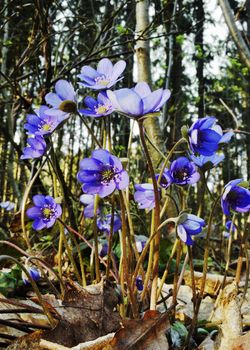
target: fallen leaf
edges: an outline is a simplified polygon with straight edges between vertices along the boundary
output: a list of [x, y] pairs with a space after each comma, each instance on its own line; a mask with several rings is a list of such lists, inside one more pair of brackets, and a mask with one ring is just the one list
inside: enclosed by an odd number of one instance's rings
[[240, 337], [233, 342], [232, 347], [228, 350], [250, 350], [250, 331], [244, 335]]
[[123, 322], [124, 327], [119, 330], [112, 341], [111, 344], [113, 350], [168, 350], [169, 348], [168, 342], [166, 337], [165, 332], [170, 326], [168, 316], [168, 312], [162, 313], [162, 314], [157, 311], [147, 311], [144, 316], [142, 320], [131, 320]]
[[215, 349], [214, 345], [214, 341], [211, 339], [209, 335], [208, 335], [199, 346], [196, 350], [213, 350]]

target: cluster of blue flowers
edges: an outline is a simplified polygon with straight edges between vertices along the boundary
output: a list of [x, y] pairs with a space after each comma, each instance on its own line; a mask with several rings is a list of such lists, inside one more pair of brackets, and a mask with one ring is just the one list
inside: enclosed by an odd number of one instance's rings
[[[24, 149], [22, 159], [42, 157], [46, 150], [46, 136], [52, 133], [73, 113], [79, 113], [89, 117], [101, 118], [116, 111], [126, 116], [137, 120], [146, 115], [159, 112], [161, 108], [170, 97], [170, 91], [166, 89], [151, 90], [147, 83], [141, 82], [131, 89], [125, 88], [113, 91], [109, 89], [117, 82], [122, 79], [121, 75], [127, 64], [122, 60], [113, 65], [109, 59], [105, 58], [98, 63], [97, 69], [85, 65], [78, 76], [81, 80], [80, 85], [99, 92], [96, 99], [90, 96], [85, 97], [84, 102], [86, 107], [78, 109], [77, 95], [71, 83], [65, 80], [59, 80], [55, 86], [55, 93], [49, 93], [44, 97], [49, 106], [42, 106], [32, 114], [28, 115], [25, 127], [29, 135], [27, 142], [29, 146]], [[156, 178], [159, 182], [159, 187], [166, 189], [173, 185], [182, 186], [194, 185], [200, 180], [200, 171], [204, 172], [216, 166], [224, 159], [224, 155], [217, 154], [220, 145], [229, 142], [233, 134], [232, 130], [223, 134], [222, 128], [218, 124], [216, 118], [208, 116], [195, 121], [189, 129], [186, 136], [190, 152], [185, 156], [179, 157], [171, 162], [161, 175], [157, 174]], [[118, 158], [106, 150], [102, 149], [93, 150], [91, 157], [81, 160], [77, 179], [81, 183], [84, 194], [81, 198], [82, 203], [86, 205], [84, 211], [85, 217], [94, 217], [94, 195], [104, 198], [110, 195], [116, 190], [125, 190], [129, 185], [129, 175]], [[33, 198], [35, 206], [27, 211], [27, 215], [34, 220], [33, 228], [37, 230], [51, 227], [61, 214], [61, 207], [49, 196], [38, 195]], [[231, 211], [246, 212], [250, 210], [250, 191], [241, 186], [242, 179], [231, 181], [225, 186], [221, 200], [222, 208], [225, 215], [229, 216]], [[192, 214], [188, 214], [176, 221], [176, 232], [180, 239], [188, 245], [193, 245], [192, 236], [201, 232], [205, 224], [204, 220]], [[152, 210], [155, 206], [155, 197], [152, 183], [135, 184], [134, 200], [138, 203], [140, 209]], [[110, 231], [111, 215], [104, 216], [100, 207], [97, 211], [98, 218], [97, 223], [99, 230], [107, 233]], [[114, 221], [114, 232], [118, 230], [121, 226], [119, 215], [115, 214]]]

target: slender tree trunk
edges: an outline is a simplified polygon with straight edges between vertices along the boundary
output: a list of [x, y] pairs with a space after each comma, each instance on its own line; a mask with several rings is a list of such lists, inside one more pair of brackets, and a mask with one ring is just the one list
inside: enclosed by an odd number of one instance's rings
[[[149, 40], [147, 40], [147, 29], [149, 25], [149, 16], [148, 14], [149, 4], [148, 0], [144, 0], [136, 2], [136, 30], [137, 36], [141, 39], [137, 41], [136, 52], [138, 64], [138, 82], [144, 81], [151, 85], [152, 85], [151, 76], [150, 57], [150, 53]], [[152, 142], [157, 146], [160, 150], [165, 151], [164, 143], [159, 123], [159, 119], [156, 117], [154, 118], [148, 118], [144, 123], [147, 133]], [[154, 166], [158, 165], [161, 157], [157, 151], [153, 147], [149, 146], [149, 150]]]

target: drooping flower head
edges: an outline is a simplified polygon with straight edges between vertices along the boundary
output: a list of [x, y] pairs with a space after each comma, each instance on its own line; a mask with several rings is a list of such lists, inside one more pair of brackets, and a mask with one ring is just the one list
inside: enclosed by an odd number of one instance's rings
[[237, 179], [230, 181], [224, 188], [223, 195], [222, 193], [221, 203], [223, 211], [225, 215], [230, 215], [230, 210], [232, 209], [233, 211], [240, 212], [246, 212], [250, 211], [250, 192], [249, 190], [245, 188], [240, 186], [242, 179]]
[[46, 112], [50, 113], [51, 109], [49, 109], [49, 107], [43, 105], [39, 107], [41, 108], [35, 110], [35, 114], [28, 114], [26, 120], [27, 121], [24, 125], [24, 129], [28, 130], [28, 133], [41, 136], [45, 135], [50, 134], [56, 129], [60, 122], [58, 120], [57, 116], [53, 115], [46, 114]]
[[165, 103], [169, 98], [171, 93], [168, 89], [164, 89], [160, 88], [152, 92], [149, 86], [146, 82], [139, 82], [135, 87], [131, 89], [125, 88], [119, 90], [113, 91], [108, 90], [107, 95], [112, 103], [115, 110], [122, 112], [133, 118], [137, 118], [150, 113], [158, 112]]
[[68, 118], [70, 113], [75, 113], [77, 110], [77, 102], [76, 93], [71, 83], [65, 80], [58, 80], [55, 85], [55, 93], [49, 92], [51, 93], [46, 94], [45, 99], [47, 103], [53, 107], [45, 112], [45, 114], [57, 116], [60, 122]]
[[202, 230], [202, 229], [205, 225], [205, 224], [204, 220], [192, 214], [183, 214], [178, 221], [176, 229], [177, 230], [177, 234], [182, 241], [188, 245], [192, 245], [194, 242], [191, 236], [194, 235], [199, 234]]
[[148, 209], [149, 211], [153, 209], [155, 206], [155, 197], [154, 193], [153, 184], [149, 183], [145, 183], [141, 184], [135, 184], [135, 188], [136, 190], [134, 194], [134, 200], [138, 203], [139, 209]]
[[[160, 183], [161, 187], [166, 188], [167, 188], [172, 184], [180, 185], [181, 186], [194, 184], [195, 183], [199, 181], [200, 175], [196, 168], [195, 164], [185, 157], [180, 157], [173, 161], [170, 166], [170, 169], [166, 168], [164, 170]], [[157, 180], [159, 178], [159, 174], [157, 174], [156, 176]]]
[[102, 256], [102, 258], [105, 257], [108, 253], [108, 243], [109, 242], [105, 241], [99, 244], [98, 245], [98, 252], [101, 258]]
[[100, 149], [92, 152], [91, 158], [86, 158], [80, 161], [80, 170], [77, 175], [78, 181], [83, 184], [82, 188], [83, 192], [90, 194], [98, 194], [102, 198], [103, 198], [109, 195], [116, 189], [121, 190], [126, 188], [129, 184], [129, 177], [127, 172], [123, 169], [121, 161], [118, 158], [107, 151], [102, 149]]
[[[80, 196], [80, 200], [85, 206], [84, 211], [84, 215], [86, 218], [90, 218], [94, 217], [94, 202], [95, 196], [90, 194], [83, 194]], [[100, 212], [100, 210], [98, 207], [97, 209], [97, 214], [101, 213]]]
[[218, 149], [220, 143], [225, 143], [229, 142], [234, 132], [228, 132], [223, 135], [222, 129], [217, 123], [217, 119], [213, 117], [206, 117], [199, 119], [193, 123], [188, 132], [190, 146], [193, 152], [198, 153], [205, 156], [210, 156], [214, 154]]
[[204, 156], [202, 155], [196, 156], [193, 154], [191, 154], [190, 157], [193, 162], [201, 169], [204, 171], [211, 169], [216, 166], [221, 162], [224, 160], [225, 156], [223, 155], [213, 154], [215, 155], [209, 156]]
[[[39, 270], [33, 266], [31, 267], [26, 266], [26, 270], [27, 269], [29, 273], [31, 278], [36, 282], [37, 281], [41, 278], [41, 274]], [[30, 282], [27, 276], [23, 270], [22, 272], [22, 276], [21, 274], [23, 282], [25, 285], [29, 285], [30, 283]]]
[[96, 101], [93, 97], [87, 96], [84, 100], [84, 102], [88, 109], [83, 109], [79, 110], [81, 114], [92, 117], [100, 117], [108, 115], [112, 113], [114, 109], [112, 105], [110, 100], [107, 97], [105, 93], [99, 93]]
[[28, 209], [26, 213], [29, 218], [34, 220], [32, 226], [36, 231], [40, 230], [44, 228], [49, 228], [53, 226], [58, 218], [60, 217], [62, 213], [62, 209], [60, 205], [56, 203], [54, 198], [50, 196], [39, 195], [35, 195], [33, 198], [34, 206]]
[[[108, 215], [103, 215], [97, 218], [97, 225], [100, 231], [102, 231], [107, 234], [109, 234], [111, 229], [111, 221], [112, 215], [110, 214], [106, 214]], [[119, 215], [115, 214], [114, 215], [114, 220], [113, 229], [113, 233], [117, 232], [121, 227], [122, 225], [122, 223]]]
[[42, 136], [34, 136], [36, 137], [31, 137], [27, 139], [27, 142], [29, 146], [24, 148], [23, 151], [23, 155], [19, 158], [22, 159], [31, 159], [38, 158], [44, 155], [44, 154], [46, 150], [46, 142]]
[[79, 83], [80, 85], [96, 90], [102, 90], [107, 89], [111, 87], [118, 81], [122, 79], [122, 77], [118, 78], [123, 72], [126, 66], [126, 62], [122, 60], [118, 61], [114, 66], [109, 59], [103, 57], [98, 64], [96, 70], [89, 66], [82, 66], [81, 73], [77, 76], [85, 83]]
[[141, 235], [135, 235], [135, 241], [136, 247], [138, 251], [138, 253], [141, 253], [143, 250], [148, 240], [149, 239], [145, 236]]
[[141, 275], [140, 275], [136, 277], [136, 282], [135, 282], [137, 289], [139, 292], [143, 291], [143, 280]]
[[223, 236], [227, 238], [230, 236], [230, 232], [233, 233], [236, 231], [236, 226], [234, 224], [231, 220], [228, 220], [225, 224], [226, 231], [223, 232]]
[[0, 203], [0, 207], [6, 210], [7, 211], [12, 211], [15, 207], [15, 203], [10, 201], [5, 201]]

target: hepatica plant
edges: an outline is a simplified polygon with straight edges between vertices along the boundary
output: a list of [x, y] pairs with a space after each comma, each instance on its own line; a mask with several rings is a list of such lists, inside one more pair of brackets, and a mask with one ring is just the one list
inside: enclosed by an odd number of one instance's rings
[[[25, 198], [27, 198], [37, 176], [42, 174], [41, 178], [46, 177], [45, 188], [56, 196], [60, 196], [63, 203], [64, 213], [60, 204], [49, 194], [37, 194], [33, 196], [33, 205], [26, 210], [27, 217], [33, 221], [32, 228], [37, 231], [53, 229], [54, 242], [59, 242], [60, 261], [64, 260], [62, 243], [68, 245], [65, 256], [69, 257], [70, 275], [80, 283], [88, 281], [98, 282], [105, 273], [120, 283], [124, 304], [122, 308], [125, 315], [128, 310], [137, 318], [141, 306], [148, 304], [146, 290], [150, 292], [150, 308], [155, 309], [165, 277], [159, 275], [159, 270], [172, 248], [172, 257], [176, 264], [184, 258], [185, 250], [182, 246], [188, 246], [188, 254], [192, 254], [191, 246], [195, 244], [194, 237], [202, 232], [206, 239], [200, 240], [201, 244], [210, 244], [214, 217], [221, 223], [225, 221], [225, 216], [232, 222], [231, 214], [238, 215], [236, 222], [243, 221], [245, 213], [250, 211], [250, 193], [240, 179], [232, 180], [219, 192], [221, 182], [218, 170], [215, 177], [210, 176], [210, 170], [217, 167], [225, 158], [219, 149], [229, 142], [233, 133], [223, 131], [216, 118], [208, 116], [194, 121], [183, 137], [175, 143], [171, 149], [161, 151], [150, 139], [146, 140], [145, 119], [159, 116], [162, 108], [170, 98], [171, 94], [167, 88], [152, 88], [145, 82], [139, 82], [134, 87], [124, 86], [122, 81], [126, 64], [124, 60], [114, 62], [107, 58], [103, 58], [99, 62], [89, 65], [84, 65], [78, 75], [80, 89], [76, 90], [69, 80], [59, 79], [45, 97], [46, 104], [32, 110], [35, 111], [27, 115], [24, 127], [27, 133], [27, 144], [20, 159], [32, 161], [32, 178], [26, 189]], [[77, 155], [72, 147], [72, 166], [69, 171], [77, 173], [75, 181], [68, 182], [61, 168], [69, 157], [62, 148], [59, 153], [54, 146], [57, 140], [56, 133], [70, 121], [78, 127], [82, 121], [81, 134], [86, 142], [79, 139], [80, 148]], [[138, 122], [140, 143], [135, 148], [132, 132], [129, 139], [132, 143], [128, 150], [120, 148], [116, 131], [123, 133], [122, 127], [125, 117], [134, 119]], [[131, 155], [124, 162], [120, 157], [120, 151]], [[159, 156], [159, 160], [152, 159], [151, 147]], [[53, 182], [46, 181], [54, 169]], [[208, 268], [208, 261], [205, 253], [204, 270]], [[175, 280], [178, 280], [178, 265], [175, 269]], [[57, 221], [64, 226], [65, 231], [58, 228]], [[218, 211], [217, 204], [221, 200], [222, 210]], [[218, 193], [211, 193], [210, 187], [216, 188]], [[30, 274], [37, 278], [38, 274], [31, 270]], [[143, 162], [138, 162], [138, 154], [142, 156]], [[59, 263], [60, 275], [65, 274]], [[116, 234], [111, 235], [111, 223]], [[81, 239], [85, 242], [82, 246], [78, 245]], [[175, 243], [168, 239], [174, 236]], [[48, 162], [49, 168], [42, 169]], [[87, 258], [86, 251], [92, 251]], [[183, 141], [182, 149], [177, 149]], [[63, 233], [67, 232], [66, 241]], [[158, 277], [162, 278], [160, 285]]]
[[124, 170], [121, 162], [118, 158], [107, 151], [102, 149], [92, 151], [91, 157], [81, 160], [80, 165], [80, 170], [77, 175], [78, 181], [83, 184], [82, 187], [83, 192], [90, 194], [98, 194], [102, 198], [107, 196], [111, 194], [116, 189], [121, 190], [127, 188], [129, 184], [129, 178], [128, 173]]

